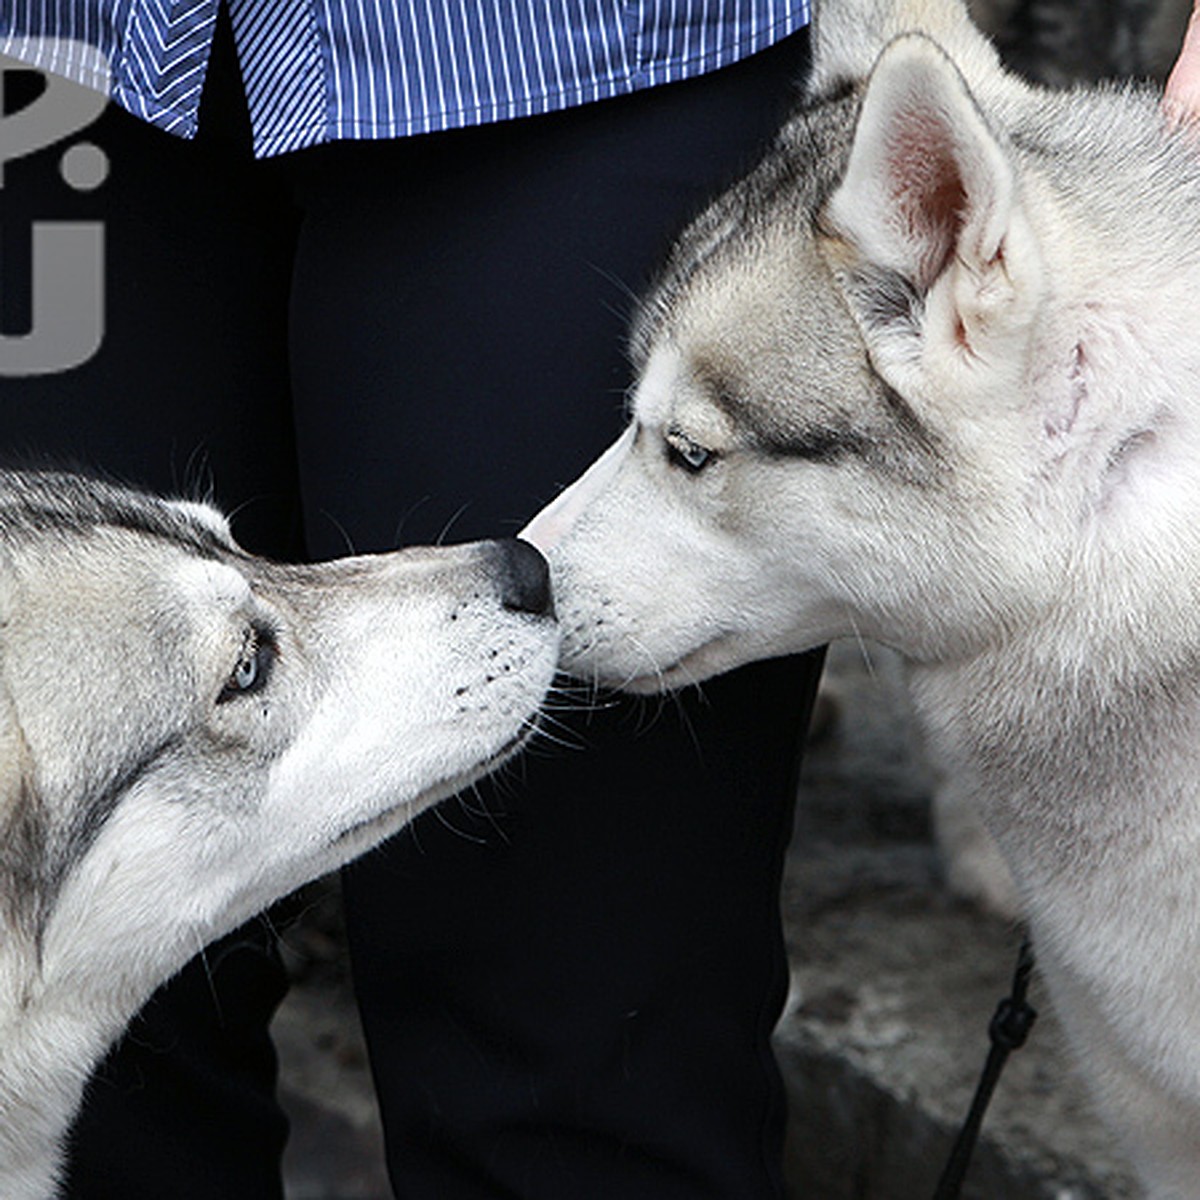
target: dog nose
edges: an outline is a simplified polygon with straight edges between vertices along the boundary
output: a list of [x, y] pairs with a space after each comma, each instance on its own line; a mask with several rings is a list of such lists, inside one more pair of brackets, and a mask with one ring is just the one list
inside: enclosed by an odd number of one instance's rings
[[553, 603], [549, 569], [546, 559], [534, 546], [525, 541], [513, 538], [496, 542], [501, 554], [500, 569], [500, 596], [503, 607], [511, 611], [530, 613], [538, 616], [553, 615]]

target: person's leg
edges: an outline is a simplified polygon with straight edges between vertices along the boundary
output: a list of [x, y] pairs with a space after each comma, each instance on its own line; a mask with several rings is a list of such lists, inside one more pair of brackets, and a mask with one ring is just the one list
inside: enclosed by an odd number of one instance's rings
[[[554, 716], [550, 738], [492, 785], [438, 810], [344, 875], [356, 977], [387, 1133], [392, 1184], [404, 1200], [763, 1198], [779, 1195], [783, 1100], [768, 1042], [787, 980], [777, 911], [781, 861], [790, 825], [797, 751], [816, 672], [811, 660], [760, 664], [677, 699]], [[293, 382], [310, 549], [319, 556], [439, 538], [511, 533], [619, 431], [627, 374], [620, 348], [630, 301], [678, 226], [773, 130], [803, 57], [797, 42], [698, 82], [549, 117], [384, 146], [336, 148], [300, 157], [305, 209], [293, 300]]]
[[[5, 332], [17, 333], [28, 320], [28, 241], [31, 220], [102, 220], [106, 239], [107, 332], [97, 357], [73, 371], [36, 377], [0, 377], [0, 448], [6, 460], [82, 466], [173, 494], [211, 490], [227, 510], [244, 506], [235, 527], [246, 542], [280, 556], [301, 545], [286, 380], [285, 326], [292, 240], [244, 165], [244, 152], [226, 144], [218, 127], [198, 145], [181, 142], [113, 109], [82, 136], [102, 148], [109, 161], [109, 179], [91, 194], [71, 191], [57, 171], [64, 146], [7, 164], [0, 204]], [[279, 1162], [286, 1124], [273, 1099], [275, 1064], [265, 1026], [283, 990], [283, 976], [268, 929], [256, 922], [209, 950], [154, 999], [93, 1080], [73, 1137], [66, 1196], [73, 1200], [265, 1200], [280, 1194]]]

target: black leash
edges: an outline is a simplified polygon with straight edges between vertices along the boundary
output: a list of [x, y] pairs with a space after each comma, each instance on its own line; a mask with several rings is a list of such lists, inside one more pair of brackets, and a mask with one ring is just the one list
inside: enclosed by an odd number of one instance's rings
[[957, 1200], [980, 1130], [986, 1110], [1009, 1055], [1024, 1044], [1037, 1016], [1037, 1011], [1028, 1004], [1026, 998], [1030, 976], [1034, 966], [1034, 952], [1027, 936], [1020, 947], [1010, 995], [1001, 1001], [989, 1025], [989, 1036], [992, 1044], [969, 1111], [935, 1191], [934, 1200]]

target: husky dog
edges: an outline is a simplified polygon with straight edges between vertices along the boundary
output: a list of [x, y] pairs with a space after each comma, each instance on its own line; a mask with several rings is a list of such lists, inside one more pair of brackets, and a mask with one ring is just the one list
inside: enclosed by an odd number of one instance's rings
[[1194, 129], [1171, 129], [1149, 89], [1040, 90], [1007, 73], [955, 0], [826, 0], [818, 9], [810, 92], [763, 162], [686, 230], [635, 321], [631, 347], [639, 375], [628, 431], [524, 533], [550, 554], [568, 669], [603, 683], [646, 693], [691, 683], [744, 662], [859, 633], [893, 645], [909, 660], [917, 712], [946, 770], [970, 782], [1017, 878], [1047, 982], [1085, 1077], [1153, 1198], [1200, 1195], [1200, 467], [1200, 141]]
[[348, 861], [502, 761], [530, 734], [555, 666], [558, 642], [544, 561], [530, 546], [511, 540], [288, 567], [239, 550], [222, 516], [205, 505], [164, 500], [62, 474], [0, 472], [0, 1195], [6, 1200], [45, 1200], [54, 1195], [60, 1145], [90, 1069], [153, 990], [205, 944], [304, 882]]

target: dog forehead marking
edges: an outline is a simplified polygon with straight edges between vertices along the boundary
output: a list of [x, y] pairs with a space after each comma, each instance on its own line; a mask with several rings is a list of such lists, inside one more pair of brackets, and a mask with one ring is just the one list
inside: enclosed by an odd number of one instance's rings
[[235, 610], [245, 604], [250, 598], [251, 588], [247, 579], [231, 565], [211, 559], [186, 559], [178, 565], [174, 572], [174, 580], [184, 597], [200, 605], [215, 605], [224, 610]]
[[672, 414], [673, 399], [683, 371], [683, 355], [671, 342], [664, 339], [659, 341], [653, 348], [635, 392], [633, 405], [636, 418], [642, 425], [655, 427], [667, 424]]

